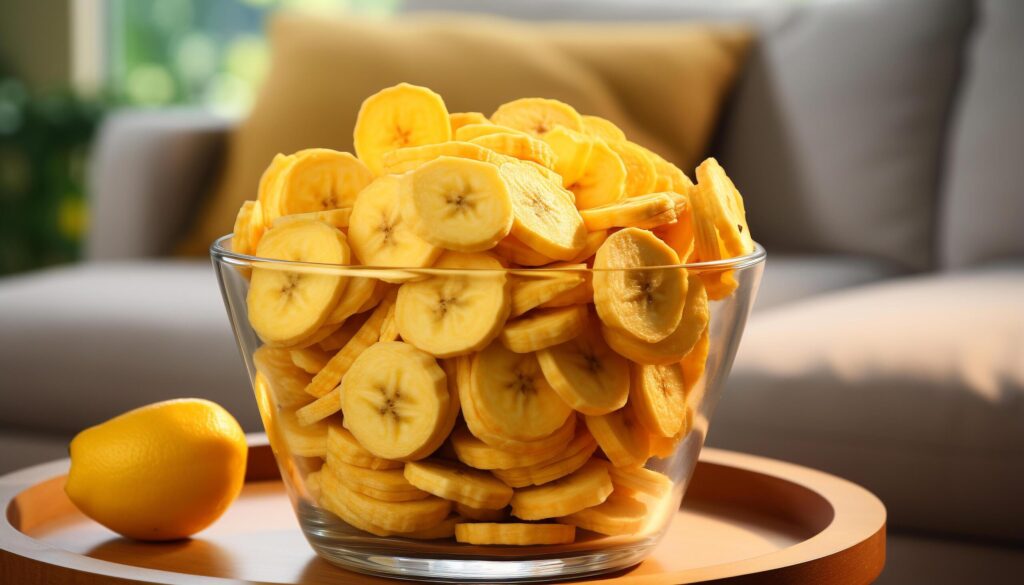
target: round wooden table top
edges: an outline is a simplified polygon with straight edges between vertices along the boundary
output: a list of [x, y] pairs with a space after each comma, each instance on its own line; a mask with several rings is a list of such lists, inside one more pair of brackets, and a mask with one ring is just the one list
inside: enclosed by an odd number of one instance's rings
[[[627, 570], [572, 583], [601, 583], [605, 585], [650, 585], [706, 583], [853, 585], [873, 582], [885, 562], [885, 507], [874, 495], [853, 483], [815, 470], [770, 459], [705, 448], [683, 505], [664, 539], [647, 560]], [[123, 539], [81, 515], [63, 492], [68, 460], [40, 465], [0, 477], [0, 503], [7, 512], [0, 520], [0, 583], [26, 585], [57, 583], [93, 584], [154, 583], [181, 585], [217, 585], [246, 582], [285, 584], [388, 583], [392, 581], [348, 572], [318, 558], [300, 532], [270, 450], [264, 441], [254, 440], [250, 448], [247, 483], [239, 500], [212, 526], [191, 539], [174, 543], [150, 544]]]

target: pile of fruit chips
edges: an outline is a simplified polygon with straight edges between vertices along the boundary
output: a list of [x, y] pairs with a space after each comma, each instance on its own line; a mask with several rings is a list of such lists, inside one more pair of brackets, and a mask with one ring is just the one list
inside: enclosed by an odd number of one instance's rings
[[247, 304], [250, 323], [264, 344], [254, 353], [258, 392], [270, 397], [274, 430], [294, 456], [326, 459], [323, 469], [305, 474], [304, 489], [322, 506], [355, 528], [377, 535], [424, 539], [453, 538], [462, 543], [518, 545], [571, 543], [578, 528], [605, 535], [640, 535], [673, 497], [672, 480], [644, 466], [650, 457], [669, 457], [690, 428], [696, 405], [690, 391], [702, 376], [708, 352], [709, 301], [729, 296], [737, 285], [733, 272], [689, 272], [678, 264], [742, 256], [754, 251], [740, 195], [717, 162], [709, 158], [696, 170], [696, 186], [676, 166], [628, 139], [614, 124], [551, 99], [528, 98], [504, 104], [489, 118], [477, 113], [449, 113], [441, 97], [428, 89], [401, 83], [367, 98], [359, 113], [354, 135], [356, 155], [317, 148], [275, 157], [260, 181], [257, 200], [244, 202], [235, 224], [233, 249], [245, 255], [310, 263], [429, 270], [341, 272], [283, 270], [265, 265], [251, 269]]

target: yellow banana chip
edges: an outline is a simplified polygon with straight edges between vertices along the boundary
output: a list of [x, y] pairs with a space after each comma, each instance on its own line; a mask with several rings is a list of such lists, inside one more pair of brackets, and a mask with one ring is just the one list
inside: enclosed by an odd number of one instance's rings
[[384, 172], [382, 158], [385, 153], [399, 148], [444, 142], [451, 140], [451, 127], [447, 109], [441, 96], [427, 88], [402, 83], [380, 91], [364, 101], [357, 116], [354, 132], [354, 144], [357, 155], [377, 176]]

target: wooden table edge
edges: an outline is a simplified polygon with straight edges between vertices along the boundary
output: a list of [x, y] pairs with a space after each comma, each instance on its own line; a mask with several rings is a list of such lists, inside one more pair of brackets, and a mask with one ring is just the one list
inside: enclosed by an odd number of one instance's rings
[[[795, 464], [757, 456], [705, 447], [700, 454], [700, 462], [750, 471], [807, 488], [824, 496], [835, 511], [828, 525], [812, 538], [782, 550], [737, 562], [669, 573], [674, 583], [827, 583], [831, 585], [857, 585], [874, 581], [885, 566], [886, 511], [880, 500], [865, 488], [836, 476]], [[119, 564], [83, 556], [42, 544], [16, 529], [10, 516], [10, 502], [22, 491], [42, 481], [66, 474], [70, 462], [66, 459], [34, 466], [0, 477], [0, 504], [5, 512], [0, 523], [0, 582], [25, 583], [161, 583], [169, 585], [219, 585], [254, 582], [227, 578], [185, 574]], [[265, 435], [252, 433], [249, 437], [251, 459], [246, 481], [270, 480], [278, 475]], [[616, 585], [652, 585], [665, 583], [665, 574], [633, 576], [627, 573], [615, 578]], [[69, 568], [72, 564], [101, 577], [104, 581], [82, 581], [82, 570]], [[857, 542], [837, 550], [836, 544]]]

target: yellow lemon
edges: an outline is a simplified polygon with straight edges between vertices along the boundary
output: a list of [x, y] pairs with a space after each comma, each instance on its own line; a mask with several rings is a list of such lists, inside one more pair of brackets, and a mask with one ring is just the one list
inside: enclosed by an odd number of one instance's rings
[[152, 404], [128, 412], [79, 433], [70, 444], [71, 467], [65, 489], [72, 502], [86, 515], [114, 531], [138, 540], [173, 540], [187, 537], [207, 527], [221, 515], [239, 494], [244, 480], [247, 452], [244, 432], [236, 420], [221, 406], [202, 399], [181, 399]]

